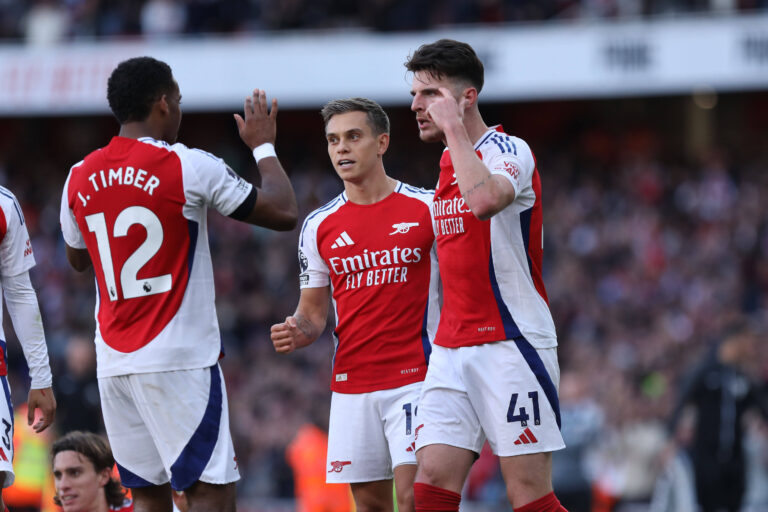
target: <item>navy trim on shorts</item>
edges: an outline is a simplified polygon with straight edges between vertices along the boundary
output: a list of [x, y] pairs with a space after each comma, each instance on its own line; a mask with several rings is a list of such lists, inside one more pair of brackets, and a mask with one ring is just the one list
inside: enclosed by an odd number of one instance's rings
[[116, 464], [120, 477], [121, 483], [124, 487], [129, 488], [140, 488], [154, 486], [151, 482], [145, 480], [127, 469], [116, 462]]
[[202, 420], [177, 459], [171, 467], [171, 486], [174, 490], [179, 491], [186, 489], [199, 480], [212, 455], [218, 439], [222, 413], [222, 387], [218, 364], [214, 364], [210, 369], [211, 376], [209, 398]]
[[539, 356], [536, 349], [521, 335], [513, 340], [542, 388], [555, 414], [558, 427], [561, 430], [561, 420], [558, 394], [553, 382], [543, 362]]

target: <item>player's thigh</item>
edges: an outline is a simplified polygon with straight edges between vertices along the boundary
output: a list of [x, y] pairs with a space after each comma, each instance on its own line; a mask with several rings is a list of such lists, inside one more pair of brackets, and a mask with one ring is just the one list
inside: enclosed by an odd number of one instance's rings
[[230, 483], [222, 485], [212, 484], [199, 481], [190, 487], [185, 492], [189, 508], [189, 512], [234, 512], [236, 507], [236, 487], [234, 483]]
[[4, 478], [0, 484], [0, 489], [8, 487], [12, 485], [15, 479], [12, 464], [14, 454], [13, 435], [13, 411], [11, 399], [10, 387], [6, 375], [0, 376], [0, 387], [2, 387], [2, 392], [0, 392], [0, 477]]
[[502, 457], [554, 451], [565, 447], [560, 430], [560, 420], [558, 392], [559, 370], [555, 348], [535, 349], [523, 338], [466, 348], [463, 374], [472, 405], [478, 416], [493, 453]]
[[387, 512], [393, 510], [392, 479], [378, 481], [360, 482], [351, 483], [350, 485], [356, 507], [357, 512]]
[[444, 444], [430, 444], [418, 450], [417, 455], [418, 463], [415, 481], [455, 492], [460, 494], [470, 469], [477, 457], [477, 452]]
[[[485, 440], [480, 421], [471, 403], [462, 374], [460, 349], [451, 349], [434, 345], [426, 377], [423, 383], [416, 418], [415, 441], [418, 452], [428, 445], [437, 444], [447, 445], [479, 453]], [[443, 470], [451, 470], [449, 464]]]
[[500, 457], [500, 466], [507, 490], [508, 497], [511, 504], [517, 508], [552, 492], [551, 473], [552, 457], [550, 452], [504, 457]]
[[393, 477], [392, 463], [384, 430], [384, 422], [374, 393], [347, 394], [333, 392], [332, 397], [329, 424], [326, 483], [352, 483], [388, 480]]
[[415, 481], [417, 466], [414, 464], [404, 464], [394, 467], [394, 479], [395, 491], [399, 512], [409, 512], [414, 510], [414, 498], [413, 485]]
[[110, 446], [118, 468], [123, 485], [131, 489], [161, 485], [168, 482], [169, 478], [164, 466], [162, 458], [156, 447], [155, 440], [146, 425], [132, 395], [129, 376], [106, 377], [98, 380], [103, 419]]

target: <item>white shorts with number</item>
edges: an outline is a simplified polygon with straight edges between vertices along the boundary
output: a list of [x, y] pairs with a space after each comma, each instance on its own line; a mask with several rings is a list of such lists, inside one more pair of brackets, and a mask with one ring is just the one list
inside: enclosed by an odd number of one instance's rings
[[[5, 479], [2, 486], [3, 488], [11, 486], [15, 479], [15, 475], [13, 471], [12, 462], [14, 453], [13, 444], [13, 435], [14, 427], [10, 388], [6, 375], [0, 376], [0, 384], [2, 387], [2, 398], [0, 398], [0, 473], [5, 473]], [[1, 345], [6, 345], [3, 341]]]
[[422, 383], [418, 382], [397, 388], [366, 393], [354, 394], [333, 393], [331, 402], [326, 479], [327, 483], [357, 483], [393, 479], [393, 468], [403, 464], [416, 464], [414, 438], [415, 427], [414, 416]]
[[99, 387], [106, 430], [118, 467], [123, 485], [130, 488], [170, 483], [174, 490], [184, 490], [199, 480], [210, 484], [224, 484], [239, 480], [237, 462], [229, 430], [228, 406], [225, 386], [220, 366], [216, 364], [209, 368], [117, 376], [99, 379]]
[[519, 339], [460, 348], [433, 347], [416, 417], [416, 449], [432, 444], [446, 444], [480, 453], [486, 437], [494, 454], [502, 457], [559, 450], [565, 447], [559, 426], [560, 420], [558, 395], [559, 377], [556, 348], [534, 349], [523, 337]]

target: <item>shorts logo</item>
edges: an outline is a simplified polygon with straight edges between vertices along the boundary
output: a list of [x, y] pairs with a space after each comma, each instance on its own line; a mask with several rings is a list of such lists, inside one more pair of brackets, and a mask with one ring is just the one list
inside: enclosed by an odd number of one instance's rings
[[399, 233], [403, 234], [408, 232], [411, 227], [415, 227], [419, 226], [419, 222], [402, 222], [392, 225], [394, 231], [388, 235], [398, 234]]
[[526, 428], [516, 441], [514, 443], [515, 445], [526, 444], [537, 443], [538, 441], [537, 439], [529, 428]]
[[0, 450], [0, 459], [1, 459], [6, 462], [8, 462], [8, 459], [6, 455], [4, 450], [1, 447]]
[[424, 427], [424, 424], [420, 424], [422, 425], [417, 426], [415, 430], [415, 437], [414, 437], [417, 441], [419, 433], [420, 429]]
[[349, 465], [351, 465], [352, 461], [333, 461], [329, 464], [331, 464], [331, 469], [327, 472], [329, 473], [334, 472], [338, 473], [342, 472], [344, 466]]
[[415, 446], [415, 442], [416, 441], [412, 442], [410, 446], [406, 449], [406, 452], [415, 452], [416, 450]]

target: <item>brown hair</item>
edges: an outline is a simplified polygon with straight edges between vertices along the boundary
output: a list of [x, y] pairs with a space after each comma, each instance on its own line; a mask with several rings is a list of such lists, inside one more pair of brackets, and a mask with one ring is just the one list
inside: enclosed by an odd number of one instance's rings
[[472, 47], [466, 43], [450, 39], [441, 39], [436, 42], [420, 46], [408, 59], [405, 63], [407, 70], [411, 72], [426, 71], [438, 79], [445, 77], [467, 81], [480, 92], [484, 84], [484, 66]]
[[320, 112], [326, 126], [333, 116], [350, 112], [363, 112], [367, 114], [367, 121], [375, 135], [379, 135], [383, 133], [389, 134], [390, 130], [390, 124], [388, 116], [383, 109], [377, 102], [366, 98], [354, 97], [356, 98], [340, 99], [330, 101], [324, 105]]

